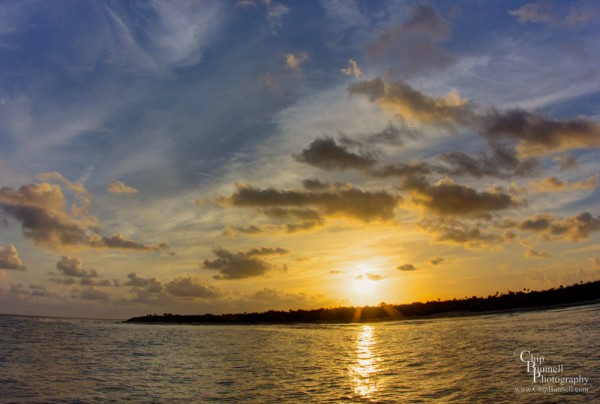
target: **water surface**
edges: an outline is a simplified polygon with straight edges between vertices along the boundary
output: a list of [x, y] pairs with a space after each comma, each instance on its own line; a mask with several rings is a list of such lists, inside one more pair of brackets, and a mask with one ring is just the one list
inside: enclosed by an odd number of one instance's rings
[[[558, 402], [588, 403], [600, 400], [598, 385], [600, 354], [600, 304], [564, 309], [467, 317], [366, 324], [330, 325], [162, 325], [126, 324], [110, 321], [0, 316], [0, 402], [113, 402], [127, 400], [141, 402], [405, 402]], [[543, 365], [563, 365], [563, 373], [548, 376], [564, 377], [564, 384], [533, 382], [533, 376], [519, 357], [524, 350], [544, 359]], [[570, 378], [579, 375], [590, 378], [587, 384], [574, 384]]]

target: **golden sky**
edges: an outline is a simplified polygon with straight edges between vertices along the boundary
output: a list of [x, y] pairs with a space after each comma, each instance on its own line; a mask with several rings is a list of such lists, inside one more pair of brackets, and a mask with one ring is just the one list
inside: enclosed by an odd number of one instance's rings
[[598, 12], [584, 2], [462, 4], [380, 1], [263, 2], [254, 1], [55, 3], [3, 3], [0, 7], [0, 281], [0, 313], [121, 318], [149, 313], [221, 313], [421, 301], [487, 295], [510, 290], [541, 289], [600, 279], [599, 193], [600, 97]]

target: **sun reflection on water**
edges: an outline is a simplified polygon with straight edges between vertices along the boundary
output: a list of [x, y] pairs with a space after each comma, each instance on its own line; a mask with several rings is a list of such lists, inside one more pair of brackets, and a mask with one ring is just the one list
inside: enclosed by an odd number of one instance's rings
[[357, 338], [356, 353], [356, 365], [351, 367], [350, 371], [354, 386], [354, 393], [365, 398], [370, 398], [373, 394], [377, 392], [380, 386], [375, 377], [379, 371], [379, 364], [380, 360], [374, 352], [374, 349], [377, 342], [373, 332], [373, 327], [368, 325], [364, 325]]

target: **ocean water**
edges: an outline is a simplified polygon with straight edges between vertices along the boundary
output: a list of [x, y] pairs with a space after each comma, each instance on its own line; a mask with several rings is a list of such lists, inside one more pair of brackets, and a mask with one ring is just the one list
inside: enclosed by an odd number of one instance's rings
[[[600, 402], [600, 304], [570, 308], [519, 313], [381, 323], [337, 325], [253, 325], [215, 326], [126, 324], [110, 321], [0, 316], [0, 402], [176, 402], [440, 402], [523, 403], [532, 402], [581, 403]], [[533, 366], [541, 372], [534, 383]]]

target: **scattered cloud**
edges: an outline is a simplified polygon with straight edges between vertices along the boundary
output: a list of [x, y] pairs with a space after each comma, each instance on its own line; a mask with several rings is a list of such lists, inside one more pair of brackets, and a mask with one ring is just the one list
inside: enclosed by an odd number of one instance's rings
[[439, 215], [446, 216], [468, 216], [481, 217], [486, 216], [493, 212], [504, 210], [520, 205], [511, 195], [499, 188], [495, 188], [488, 191], [479, 191], [464, 185], [456, 184], [450, 180], [442, 180], [433, 185], [421, 180], [408, 180], [403, 183], [403, 188], [411, 192], [413, 202], [418, 205], [424, 207], [428, 210]]
[[349, 60], [348, 61], [348, 66], [340, 70], [342, 74], [349, 76], [352, 76], [359, 79], [362, 74], [362, 72], [356, 61], [352, 59], [351, 59]]
[[107, 189], [107, 192], [117, 194], [132, 194], [140, 192], [136, 189], [130, 186], [125, 185], [123, 182], [119, 181], [114, 181], [116, 182], [111, 183]]
[[298, 155], [293, 156], [298, 161], [324, 169], [348, 169], [350, 168], [362, 170], [372, 166], [376, 160], [374, 156], [364, 153], [356, 154], [349, 151], [345, 147], [338, 145], [332, 138], [321, 138], [314, 141], [305, 149]]
[[423, 94], [406, 83], [399, 80], [389, 83], [379, 78], [352, 83], [349, 87], [349, 94], [354, 95], [365, 95], [373, 102], [377, 102], [385, 110], [393, 114], [399, 114], [404, 120], [447, 128], [467, 125], [473, 118], [473, 113], [466, 101], [461, 99], [457, 92], [451, 92], [445, 97], [433, 97]]
[[536, 215], [521, 222], [517, 227], [521, 230], [536, 233], [541, 235], [544, 239], [551, 240], [558, 240], [583, 241], [588, 239], [591, 233], [600, 231], [600, 217], [594, 217], [588, 212], [583, 212], [573, 217], [562, 219], [557, 218], [552, 215]]
[[445, 258], [440, 256], [436, 256], [427, 261], [428, 264], [436, 266], [444, 262], [445, 260]]
[[526, 249], [525, 254], [525, 258], [547, 258], [550, 256], [549, 253], [548, 253], [544, 251], [539, 251], [532, 249]]
[[430, 236], [431, 236], [434, 243], [438, 243], [463, 246], [467, 249], [477, 250], [485, 248], [488, 249], [496, 249], [500, 247], [503, 242], [512, 240], [515, 236], [509, 232], [502, 234], [488, 231], [485, 226], [463, 222], [455, 220], [430, 220], [420, 222], [418, 227]]
[[374, 273], [366, 273], [365, 276], [368, 280], [375, 281], [383, 280], [384, 278], [382, 275]]
[[406, 264], [398, 265], [397, 270], [404, 271], [413, 271], [417, 269], [415, 265], [408, 263]]
[[213, 277], [216, 279], [240, 279], [264, 275], [275, 267], [260, 256], [265, 256], [286, 254], [287, 250], [276, 248], [257, 248], [246, 251], [241, 251], [234, 253], [223, 248], [217, 248], [212, 252], [218, 257], [213, 260], [205, 260], [201, 265], [203, 269], [218, 271], [218, 274]]
[[15, 246], [9, 243], [5, 249], [1, 244], [0, 247], [0, 269], [25, 270], [26, 268], [23, 262], [19, 256], [19, 254]]
[[285, 55], [286, 63], [286, 67], [291, 70], [298, 71], [301, 69], [302, 64], [309, 60], [308, 54], [304, 52], [300, 52], [296, 53], [289, 53]]
[[432, 97], [424, 94], [401, 81], [386, 82], [380, 78], [350, 84], [349, 91], [351, 95], [363, 95], [376, 102], [385, 110], [393, 114], [398, 114], [405, 120], [455, 131], [459, 127], [475, 130], [483, 136], [493, 148], [507, 142], [516, 144], [518, 152], [524, 156], [536, 156], [579, 148], [592, 147], [600, 147], [600, 125], [585, 117], [579, 117], [561, 120], [550, 118], [540, 113], [519, 109], [512, 109], [505, 111], [490, 109], [481, 112], [464, 100], [455, 92], [451, 92], [445, 97]]
[[135, 288], [139, 288], [143, 289], [149, 293], [160, 293], [163, 289], [162, 283], [155, 278], [148, 278], [150, 279], [140, 277], [135, 273], [129, 273], [127, 277], [128, 277], [128, 281], [124, 282], [124, 286], [129, 286]]
[[165, 290], [170, 294], [177, 297], [204, 298], [202, 299], [213, 298], [217, 298], [223, 295], [222, 291], [215, 287], [210, 285], [200, 278], [188, 276], [186, 277], [178, 277], [165, 285]]
[[70, 277], [93, 278], [98, 277], [98, 272], [94, 269], [85, 270], [83, 266], [83, 260], [77, 257], [62, 256], [60, 261], [57, 262], [56, 267], [63, 275]]
[[265, 189], [260, 189], [244, 186], [238, 186], [238, 190], [228, 199], [234, 207], [244, 207], [268, 208], [275, 207], [310, 207], [317, 208], [322, 215], [329, 216], [334, 216], [338, 215], [367, 222], [375, 220], [389, 220], [393, 218], [395, 208], [400, 198], [383, 191], [370, 192], [352, 188], [326, 192], [291, 191], [279, 190], [271, 188]]
[[60, 186], [56, 184], [46, 183], [33, 183], [22, 186], [17, 190], [9, 187], [0, 187], [0, 206], [5, 213], [21, 224], [25, 236], [33, 240], [36, 245], [55, 250], [71, 246], [102, 248], [112, 248], [154, 251], [167, 248], [166, 244], [154, 245], [148, 245], [128, 240], [122, 235], [117, 233], [111, 236], [104, 236], [100, 234], [99, 220], [87, 212], [87, 205], [90, 199], [85, 189], [77, 187], [77, 195], [83, 194], [85, 203], [81, 204], [73, 203], [69, 212], [67, 208], [67, 199], [64, 195]]
[[537, 1], [528, 3], [507, 13], [516, 18], [520, 23], [525, 24], [529, 23], [548, 24], [554, 26], [558, 26], [571, 27], [585, 24], [598, 17], [598, 11], [588, 2], [575, 1], [571, 2]]

